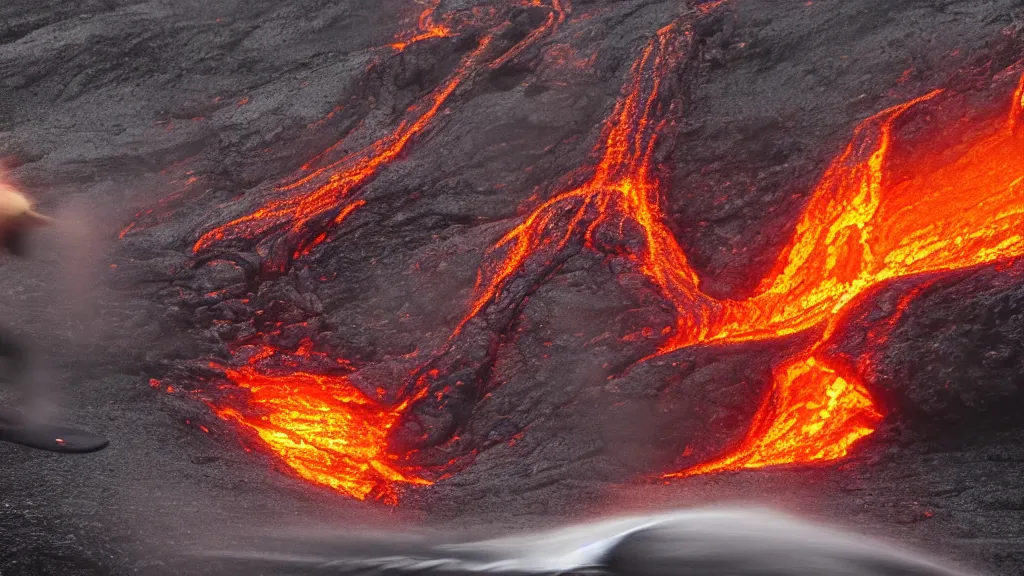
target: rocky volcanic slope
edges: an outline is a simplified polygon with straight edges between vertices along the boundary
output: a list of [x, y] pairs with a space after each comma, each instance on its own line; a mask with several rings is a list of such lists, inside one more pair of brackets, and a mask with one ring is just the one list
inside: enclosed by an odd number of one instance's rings
[[[51, 362], [42, 378], [59, 390], [65, 418], [111, 436], [111, 448], [96, 455], [68, 458], [1, 446], [0, 574], [162, 574], [186, 569], [172, 560], [181, 549], [226, 545], [253, 527], [338, 523], [379, 526], [407, 520], [463, 528], [476, 525], [526, 527], [624, 506], [647, 508], [739, 498], [771, 503], [914, 544], [1000, 575], [1024, 572], [1024, 434], [1017, 415], [1024, 406], [1024, 286], [1021, 265], [944, 275], [914, 300], [876, 358], [870, 381], [892, 411], [881, 428], [840, 465], [698, 477], [664, 486], [636, 479], [680, 467], [676, 458], [694, 437], [720, 446], [743, 433], [785, 341], [683, 350], [607, 385], [607, 379], [658, 348], [643, 328], [665, 320], [664, 305], [640, 276], [583, 250], [529, 293], [496, 351], [484, 344], [494, 388], [485, 400], [456, 411], [460, 434], [476, 458], [453, 477], [404, 493], [396, 514], [296, 480], [269, 457], [244, 450], [236, 430], [192, 398], [148, 386], [151, 377], [176, 385], [202, 376], [207, 358], [229, 361], [227, 349], [256, 310], [290, 326], [274, 344], [293, 347], [301, 338], [369, 370], [363, 376], [397, 391], [407, 371], [402, 356], [439, 347], [464, 312], [482, 254], [535, 199], [566, 188], [577, 168], [594, 164], [591, 151], [637, 55], [652, 34], [687, 9], [682, 1], [574, 1], [568, 21], [511, 65], [472, 76], [431, 126], [359, 193], [367, 202], [300, 267], [260, 283], [251, 266], [191, 264], [191, 242], [291, 177], [299, 166], [352, 131], [362, 146], [394, 125], [408, 107], [427, 95], [470, 48], [456, 38], [418, 42], [400, 52], [378, 49], [414, 25], [422, 6], [408, 2], [9, 1], [0, 6], [0, 150], [13, 178], [51, 213], [89, 213], [99, 226], [87, 233], [105, 253], [88, 315], [75, 308], [84, 285], [67, 286], [58, 275], [68, 259], [57, 237], [42, 234], [34, 261], [0, 263], [0, 318], [34, 339]], [[771, 266], [821, 173], [863, 118], [940, 86], [964, 92], [966, 107], [987, 109], [1006, 101], [991, 76], [1024, 56], [1024, 10], [1016, 0], [889, 2], [882, 0], [733, 0], [709, 17], [692, 19], [699, 49], [671, 78], [681, 118], [656, 150], [672, 226], [710, 293], [723, 297], [747, 294]], [[891, 286], [850, 314], [868, 319], [894, 304], [902, 292]], [[864, 330], [853, 324], [832, 345], [858, 355]], [[543, 15], [520, 9], [508, 34], [524, 36]], [[226, 289], [253, 296], [220, 306], [204, 295]], [[422, 459], [446, 459], [450, 452], [425, 450]], [[258, 258], [244, 249], [232, 253], [236, 262]], [[928, 118], [914, 128], [926, 139]]]

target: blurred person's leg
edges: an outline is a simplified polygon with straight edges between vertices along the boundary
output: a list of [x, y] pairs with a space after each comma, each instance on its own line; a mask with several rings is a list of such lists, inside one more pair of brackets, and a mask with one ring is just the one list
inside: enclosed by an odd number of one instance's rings
[[108, 440], [102, 436], [80, 429], [53, 423], [45, 402], [46, 398], [29, 374], [30, 350], [9, 331], [0, 328], [0, 359], [6, 366], [7, 380], [15, 386], [16, 392], [28, 406], [28, 411], [17, 411], [0, 406], [0, 440], [47, 451], [65, 453], [86, 453], [104, 449], [108, 444]]
[[[12, 385], [15, 389], [15, 394], [23, 398], [25, 394], [25, 384], [28, 365], [28, 354], [27, 350], [12, 333], [0, 326], [0, 361], [3, 365], [3, 381]], [[11, 407], [0, 407], [0, 421], [6, 425], [18, 424], [22, 422], [22, 418], [18, 416], [18, 412], [10, 409]]]
[[0, 357], [6, 361], [8, 379], [11, 383], [20, 388], [24, 380], [28, 365], [28, 355], [25, 347], [21, 345], [13, 335], [5, 329], [0, 328]]

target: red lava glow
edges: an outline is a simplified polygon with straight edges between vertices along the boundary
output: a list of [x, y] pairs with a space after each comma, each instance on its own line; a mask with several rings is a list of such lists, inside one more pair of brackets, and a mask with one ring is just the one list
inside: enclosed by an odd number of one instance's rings
[[744, 468], [758, 468], [775, 465], [822, 462], [844, 458], [856, 441], [872, 433], [882, 416], [864, 385], [853, 376], [844, 378], [834, 369], [811, 354], [783, 364], [774, 371], [772, 389], [758, 410], [744, 440], [725, 455], [715, 460], [664, 477], [683, 477]]
[[[384, 407], [379, 400], [366, 396], [342, 376], [327, 376], [295, 369], [312, 353], [307, 344], [291, 354], [264, 344], [247, 359], [248, 365], [240, 369], [224, 368], [226, 379], [245, 394], [244, 402], [227, 405], [213, 401], [215, 414], [250, 429], [266, 448], [303, 479], [332, 488], [360, 500], [372, 497], [395, 503], [398, 484], [430, 484], [413, 472], [398, 470], [397, 457], [386, 452], [388, 433], [408, 407], [426, 392], [425, 388], [394, 407]], [[192, 246], [195, 253], [231, 239], [261, 240], [282, 230], [292, 239], [290, 259], [302, 258], [327, 238], [329, 228], [340, 224], [367, 201], [352, 196], [385, 166], [396, 160], [414, 138], [428, 128], [459, 87], [481, 69], [510, 62], [565, 22], [569, 8], [566, 0], [534, 1], [527, 5], [548, 8], [551, 12], [543, 25], [500, 54], [493, 55], [492, 44], [508, 23], [499, 21], [431, 94], [410, 109], [392, 132], [370, 145], [314, 170], [312, 161], [302, 168], [309, 173], [277, 190], [284, 196], [267, 201], [256, 210], [207, 232]], [[418, 33], [405, 35], [391, 47], [401, 51], [414, 42], [454, 34], [450, 28], [437, 22], [435, 15], [440, 2], [435, 0], [419, 16]], [[351, 368], [344, 360], [336, 360], [339, 365]], [[340, 147], [341, 141], [326, 152]], [[286, 262], [276, 262], [283, 269]]]
[[[533, 31], [503, 55], [490, 63], [491, 68], [499, 68], [518, 57], [528, 48], [533, 45], [541, 38], [556, 30], [566, 20], [568, 13], [568, 0], [551, 0], [551, 9], [544, 23]], [[542, 5], [539, 0], [535, 0], [530, 4], [537, 7]]]
[[[426, 130], [459, 87], [487, 62], [486, 56], [497, 34], [507, 26], [508, 22], [500, 22], [479, 41], [477, 48], [464, 58], [446, 80], [421, 102], [412, 106], [394, 130], [375, 142], [338, 160], [315, 169], [308, 174], [278, 189], [285, 197], [269, 200], [256, 210], [206, 232], [194, 244], [193, 251], [197, 253], [226, 240], [237, 239], [255, 240], [283, 230], [293, 245], [290, 255], [293, 259], [307, 253], [328, 237], [323, 230], [338, 224], [355, 209], [350, 205], [352, 194], [360, 189], [384, 167], [396, 160], [414, 138]], [[491, 60], [490, 64], [507, 62], [551, 32], [566, 19], [569, 8], [566, 0], [551, 0], [549, 17], [543, 25], [507, 51]], [[416, 38], [436, 37], [450, 34], [449, 28], [435, 24], [433, 15], [439, 2], [434, 2], [420, 16], [419, 29], [425, 31], [400, 44], [402, 49]], [[286, 265], [280, 254], [272, 254], [279, 269]], [[332, 148], [340, 147], [341, 141]]]
[[430, 4], [421, 14], [418, 20], [418, 27], [416, 32], [411, 34], [401, 34], [391, 46], [394, 50], [402, 51], [410, 45], [425, 40], [436, 38], [446, 38], [452, 36], [452, 31], [447, 25], [435, 22], [435, 14], [442, 0], [432, 0]]
[[[383, 167], [397, 158], [412, 139], [426, 129], [445, 103], [473, 69], [471, 65], [488, 46], [490, 39], [486, 37], [448, 79], [431, 96], [425, 103], [413, 106], [396, 130], [365, 148], [348, 155], [337, 161], [316, 169], [306, 176], [279, 189], [287, 193], [313, 184], [312, 191], [287, 195], [283, 198], [270, 200], [255, 211], [209, 231], [194, 244], [193, 251], [198, 252], [226, 239], [235, 238], [253, 239], [284, 226], [298, 238], [302, 238], [310, 222], [320, 219], [333, 220], [336, 225], [341, 214], [350, 214], [352, 210], [345, 211], [344, 203], [352, 192], [367, 182]], [[296, 247], [296, 252], [308, 251], [316, 245], [312, 243]], [[317, 185], [318, 180], [326, 181]]]
[[888, 280], [919, 274], [961, 269], [1024, 255], [1024, 137], [1017, 124], [1022, 103], [1015, 97], [1007, 129], [998, 127], [969, 145], [955, 161], [939, 165], [925, 154], [915, 160], [916, 172], [896, 182], [885, 171], [895, 120], [909, 108], [938, 95], [937, 91], [871, 117], [856, 129], [852, 142], [827, 170], [785, 250], [754, 296], [742, 301], [724, 301], [702, 314], [709, 323], [695, 331], [696, 338], [674, 337], [673, 347], [699, 342], [756, 340], [787, 335], [816, 326], [825, 326], [819, 341], [808, 356], [777, 370], [772, 392], [762, 406], [747, 437], [731, 454], [679, 474], [684, 475], [776, 464], [832, 460], [846, 455], [854, 441], [873, 432], [872, 423], [881, 417], [864, 386], [853, 375], [843, 378], [813, 353], [831, 335], [845, 307], [859, 295]]
[[250, 365], [237, 370], [227, 370], [226, 377], [248, 394], [244, 413], [235, 407], [214, 407], [215, 414], [223, 419], [234, 421], [250, 429], [290, 468], [303, 479], [332, 488], [360, 500], [371, 496], [392, 503], [398, 501], [393, 487], [398, 483], [425, 484], [429, 482], [396, 467], [385, 451], [387, 436], [413, 398], [393, 407], [385, 407], [350, 384], [346, 377], [297, 372], [274, 374], [262, 373]]
[[855, 131], [851, 142], [825, 173], [777, 264], [752, 297], [742, 300], [715, 299], [701, 292], [698, 278], [664, 220], [651, 163], [659, 80], [672, 61], [672, 28], [667, 28], [646, 49], [634, 68], [632, 82], [606, 127], [601, 159], [589, 183], [554, 196], [498, 241], [481, 268], [470, 312], [457, 327], [456, 334], [487, 306], [500, 299], [505, 285], [575, 240], [595, 249], [599, 230], [617, 230], [619, 238], [638, 233], [643, 246], [625, 253], [673, 305], [677, 317], [675, 330], [659, 351], [663, 354], [691, 345], [773, 339], [821, 327], [821, 337], [803, 355], [775, 369], [773, 384], [744, 440], [721, 458], [668, 476], [681, 476], [782, 464], [821, 462], [843, 458], [855, 441], [873, 432], [882, 415], [862, 382], [853, 374], [842, 375], [816, 352], [831, 335], [842, 313], [856, 297], [883, 282], [912, 275], [960, 269], [998, 261], [1024, 253], [1024, 136], [1020, 127], [1024, 80], [1014, 97], [1006, 128], [996, 127], [966, 147], [957, 160], [943, 164], [923, 153], [912, 175], [893, 182], [886, 172], [895, 121], [907, 110], [940, 95], [938, 90], [866, 119]]
[[118, 237], [121, 241], [130, 235], [147, 229], [160, 223], [176, 213], [175, 209], [170, 208], [171, 204], [180, 201], [190, 189], [190, 187], [200, 179], [190, 171], [186, 173], [185, 187], [158, 201], [157, 207], [143, 210], [136, 213], [134, 219], [119, 232]]
[[[661, 30], [656, 39], [647, 45], [632, 69], [630, 90], [618, 103], [604, 129], [603, 154], [592, 178], [581, 187], [557, 195], [533, 211], [524, 222], [505, 234], [491, 249], [478, 275], [474, 297], [469, 311], [452, 335], [457, 336], [469, 321], [496, 299], [507, 282], [531, 264], [530, 260], [562, 249], [572, 240], [582, 237], [592, 246], [594, 233], [601, 224], [610, 222], [621, 231], [632, 215], [644, 223], [650, 246], [656, 249], [665, 243], [676, 244], [666, 227], [655, 225], [661, 220], [657, 199], [658, 187], [650, 171], [654, 141], [651, 121], [661, 80], [673, 64], [673, 56], [680, 52], [669, 48], [690, 34], [677, 34], [674, 25]], [[673, 275], [680, 270], [695, 288], [697, 280], [678, 247], [672, 255], [683, 258], [675, 267], [668, 268], [660, 265], [660, 260], [650, 259], [652, 266], [644, 271], [654, 275]], [[643, 81], [650, 78], [650, 87]]]
[[[506, 288], [517, 279], [537, 279], [557, 254], [572, 244], [630, 260], [675, 309], [675, 324], [657, 353], [662, 355], [688, 346], [769, 340], [804, 332], [816, 337], [801, 351], [781, 363], [745, 437], [720, 457], [665, 477], [680, 477], [747, 468], [832, 461], [845, 457], [857, 441], [873, 432], [883, 415], [857, 374], [833, 363], [821, 352], [851, 304], [880, 284], [900, 278], [983, 265], [1024, 254], [1024, 111], [1024, 78], [1018, 86], [1008, 115], [973, 132], [981, 135], [949, 152], [918, 151], [898, 178], [889, 172], [889, 159], [900, 116], [941, 96], [938, 90], [881, 112], [861, 122], [842, 153], [827, 168], [774, 267], [749, 298], [724, 300], [703, 293], [698, 276], [666, 222], [653, 158], [657, 137], [670, 127], [660, 93], [666, 80], [686, 55], [694, 34], [685, 24], [662, 28], [636, 59], [623, 93], [603, 127], [595, 166], [583, 185], [553, 195], [500, 238], [485, 254], [467, 312], [451, 334], [449, 345], [486, 309], [513, 297]], [[386, 449], [388, 435], [411, 405], [428, 392], [422, 381], [402, 403], [389, 407], [359, 391], [346, 376], [327, 376], [295, 369], [310, 348], [291, 353], [292, 360], [273, 363], [289, 355], [266, 345], [243, 368], [226, 370], [227, 379], [248, 394], [239, 406], [214, 405], [216, 415], [250, 428], [269, 450], [303, 478], [360, 499], [376, 497], [394, 502], [398, 484], [429, 484], [416, 471], [403, 469]], [[504, 23], [493, 30], [424, 101], [410, 108], [395, 130], [380, 140], [279, 188], [282, 196], [203, 235], [193, 246], [197, 252], [229, 239], [261, 240], [282, 230], [295, 239], [291, 258], [300, 258], [325, 239], [329, 230], [366, 202], [352, 196], [428, 127], [456, 90], [479, 69], [502, 67], [566, 21], [568, 2], [531, 0], [524, 5], [549, 7], [547, 19], [519, 42], [496, 57], [490, 49]], [[440, 2], [434, 1], [421, 14], [417, 33], [401, 37], [395, 46], [452, 33], [435, 15]], [[708, 12], [722, 2], [710, 2], [699, 8]], [[899, 303], [900, 314], [912, 294]]]

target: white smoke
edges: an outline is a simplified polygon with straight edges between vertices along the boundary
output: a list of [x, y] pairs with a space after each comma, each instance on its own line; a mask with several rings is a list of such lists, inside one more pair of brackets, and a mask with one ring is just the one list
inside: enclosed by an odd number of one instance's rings
[[251, 564], [254, 569], [278, 572], [283, 570], [322, 573], [406, 572], [457, 574], [481, 573], [535, 575], [590, 572], [626, 576], [965, 576], [962, 572], [910, 552], [874, 540], [766, 510], [731, 508], [711, 508], [611, 519], [578, 524], [559, 529], [481, 541], [429, 544], [394, 535], [354, 540], [350, 535], [321, 536], [315, 544], [309, 535], [291, 541], [284, 539], [259, 549], [211, 552], [204, 556]]

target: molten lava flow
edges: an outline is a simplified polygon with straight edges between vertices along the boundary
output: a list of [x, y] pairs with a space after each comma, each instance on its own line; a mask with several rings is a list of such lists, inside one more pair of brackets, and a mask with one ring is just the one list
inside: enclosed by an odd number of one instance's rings
[[[659, 354], [694, 345], [774, 339], [806, 331], [816, 336], [806, 348], [774, 369], [772, 385], [744, 439], [720, 458], [668, 476], [682, 476], [782, 464], [824, 462], [844, 457], [856, 441], [873, 432], [882, 415], [855, 371], [838, 368], [822, 353], [840, 318], [858, 298], [882, 283], [907, 276], [961, 269], [1024, 254], [1024, 131], [1024, 78], [1015, 93], [1008, 119], [974, 132], [982, 135], [956, 148], [953, 161], [924, 150], [896, 180], [887, 169], [897, 120], [908, 110], [940, 97], [940, 90], [876, 114], [857, 127], [847, 148], [829, 165], [775, 265], [751, 297], [739, 300], [715, 298], [701, 292], [699, 279], [665, 220], [653, 164], [658, 134], [665, 131], [663, 85], [693, 45], [693, 31], [683, 23], [664, 27], [643, 49], [609, 118], [604, 123], [595, 167], [581, 186], [554, 195], [498, 240], [485, 254], [467, 311], [450, 336], [448, 351], [472, 321], [490, 309], [514, 306], [522, 299], [522, 284], [539, 284], [560, 256], [583, 247], [628, 258], [675, 309], [675, 325]], [[397, 483], [427, 484], [415, 473], [400, 468], [386, 450], [388, 434], [418, 400], [427, 398], [429, 377], [419, 378], [405, 401], [390, 409], [359, 391], [345, 376], [326, 376], [279, 367], [282, 352], [268, 346], [247, 368], [225, 370], [228, 379], [247, 393], [240, 405], [215, 404], [216, 414], [251, 428], [299, 476], [361, 499], [373, 495], [393, 500]], [[567, 2], [551, 0], [545, 22], [498, 56], [491, 52], [507, 22], [496, 26], [425, 101], [413, 107], [392, 133], [363, 149], [315, 169], [307, 164], [308, 175], [280, 188], [284, 196], [203, 235], [193, 248], [198, 251], [228, 239], [264, 240], [284, 230], [296, 259], [324, 240], [329, 230], [366, 201], [353, 199], [354, 193], [397, 157], [416, 136], [426, 130], [457, 88], [478, 70], [504, 66], [565, 22]], [[402, 48], [424, 33], [436, 37], [453, 32], [434, 17], [440, 3], [434, 1], [420, 16], [418, 33], [401, 40]], [[701, 4], [698, 11], [709, 12], [721, 1]], [[520, 4], [539, 6], [540, 0], [520, 0]]]
[[671, 27], [648, 46], [634, 68], [629, 88], [606, 126], [602, 158], [591, 180], [579, 188], [555, 196], [533, 211], [524, 221], [499, 240], [482, 266], [469, 313], [459, 324], [455, 335], [486, 307], [498, 301], [511, 280], [529, 274], [575, 239], [595, 248], [595, 231], [610, 224], [624, 236], [635, 230], [643, 237], [642, 247], [629, 249], [628, 254], [677, 311], [676, 330], [659, 351], [665, 353], [695, 344], [773, 339], [824, 325], [820, 339], [801, 357], [775, 370], [773, 386], [744, 441], [723, 458], [671, 476], [682, 476], [731, 469], [832, 460], [845, 456], [853, 442], [871, 433], [881, 416], [865, 387], [854, 375], [841, 376], [815, 353], [830, 336], [842, 311], [859, 295], [885, 281], [906, 276], [976, 266], [1024, 253], [1024, 138], [1019, 127], [1024, 79], [1015, 94], [1007, 129], [993, 129], [966, 148], [956, 161], [943, 163], [929, 157], [920, 157], [918, 172], [892, 183], [885, 172], [895, 121], [909, 108], [939, 96], [939, 90], [880, 113], [860, 124], [842, 155], [834, 161], [817, 187], [788, 247], [753, 297], [740, 301], [714, 299], [699, 291], [699, 280], [661, 215], [656, 182], [651, 175], [651, 151], [654, 144], [657, 84], [674, 57], [668, 47]]
[[853, 443], [874, 431], [874, 426], [881, 417], [867, 391], [861, 383], [844, 378], [811, 355], [788, 363], [776, 369], [774, 376], [774, 388], [769, 399], [761, 405], [743, 442], [724, 457], [666, 477], [682, 477], [738, 468], [756, 468], [774, 465], [834, 460], [844, 457]]
[[1007, 131], [1012, 134], [1020, 129], [1021, 118], [1024, 113], [1024, 77], [1023, 75], [1011, 102], [1011, 108], [1007, 124]]
[[[290, 354], [264, 343], [242, 369], [224, 368], [225, 378], [244, 393], [242, 400], [228, 405], [220, 401], [211, 402], [217, 416], [249, 427], [264, 444], [300, 477], [361, 499], [372, 496], [395, 502], [397, 484], [429, 484], [411, 472], [400, 470], [386, 451], [388, 433], [408, 407], [427, 391], [421, 390], [394, 407], [384, 407], [380, 401], [367, 397], [342, 376], [328, 376], [297, 370], [296, 357], [310, 356], [308, 346]], [[268, 201], [256, 210], [205, 233], [193, 246], [195, 253], [225, 240], [273, 240], [283, 231], [291, 260], [301, 258], [326, 239], [329, 230], [367, 202], [352, 195], [399, 155], [415, 137], [425, 131], [461, 84], [490, 63], [508, 62], [557, 28], [566, 18], [568, 6], [565, 0], [550, 0], [550, 16], [542, 26], [499, 55], [491, 54], [496, 37], [509, 23], [497, 22], [445, 81], [422, 102], [412, 107], [394, 131], [367, 147], [314, 169], [313, 165], [341, 146], [340, 141], [302, 168], [309, 173], [279, 189], [285, 196]], [[436, 22], [434, 14], [441, 2], [434, 0], [420, 16], [418, 34], [408, 36], [392, 47], [399, 50], [426, 38], [453, 35], [452, 29]], [[283, 270], [287, 263], [279, 260], [276, 264]], [[536, 0], [530, 6], [545, 6]]]
[[429, 6], [423, 10], [418, 20], [418, 27], [417, 32], [410, 34], [401, 34], [391, 46], [396, 50], [401, 51], [410, 45], [421, 41], [436, 38], [446, 38], [452, 36], [452, 31], [449, 25], [435, 22], [435, 14], [442, 0], [432, 0]]
[[1000, 130], [976, 142], [955, 161], [938, 167], [927, 157], [919, 158], [920, 171], [898, 182], [888, 182], [885, 166], [891, 142], [892, 124], [906, 109], [938, 94], [934, 93], [883, 112], [859, 126], [850, 145], [827, 171], [797, 227], [795, 236], [753, 298], [737, 303], [727, 303], [721, 319], [703, 340], [737, 341], [789, 334], [832, 320], [857, 295], [885, 280], [923, 273], [958, 269], [988, 263], [1024, 252], [1024, 195], [1022, 158], [1024, 139], [1012, 132]]
[[[526, 49], [533, 45], [542, 37], [548, 35], [558, 28], [566, 20], [569, 8], [569, 0], [551, 0], [551, 11], [542, 25], [534, 30], [521, 41], [499, 58], [490, 63], [490, 68], [497, 69], [520, 56]], [[541, 6], [540, 0], [535, 0], [530, 4], [534, 6]]]
[[649, 43], [633, 66], [625, 95], [620, 99], [604, 129], [604, 137], [599, 153], [601, 158], [591, 178], [580, 187], [557, 195], [533, 211], [524, 222], [505, 234], [488, 253], [479, 273], [470, 309], [453, 334], [453, 338], [484, 308], [499, 298], [505, 285], [516, 276], [544, 262], [574, 239], [583, 240], [588, 246], [594, 246], [596, 232], [605, 224], [621, 232], [628, 223], [638, 224], [645, 235], [647, 252], [640, 261], [645, 273], [679, 287], [689, 286], [688, 296], [696, 299], [697, 278], [668, 229], [662, 225], [657, 183], [652, 173], [652, 158], [655, 129], [651, 119], [659, 106], [657, 98], [662, 79], [682, 53], [682, 44], [692, 37], [690, 30], [680, 31], [677, 26], [667, 26]]
[[[413, 139], [427, 129], [457, 88], [487, 63], [486, 56], [499, 31], [508, 25], [505, 21], [492, 26], [492, 31], [481, 39], [476, 49], [464, 58], [447, 79], [422, 102], [411, 107], [396, 129], [383, 138], [334, 162], [329, 163], [278, 189], [285, 197], [270, 200], [254, 211], [206, 232], [194, 243], [193, 252], [198, 252], [228, 240], [262, 240], [271, 235], [283, 235], [286, 239], [284, 248], [290, 248], [291, 252], [270, 255], [277, 267], [283, 269], [288, 257], [294, 259], [308, 252], [326, 238], [326, 229], [337, 225], [352, 212], [351, 196], [401, 154]], [[551, 13], [547, 21], [525, 39], [495, 58], [492, 63], [507, 62], [564, 22], [568, 9], [564, 0], [551, 0]], [[433, 37], [451, 34], [450, 28], [435, 24], [433, 14], [437, 6], [436, 2], [421, 14], [419, 26]], [[340, 147], [340, 142], [330, 149]]]
[[[747, 300], [721, 302], [711, 323], [696, 339], [678, 335], [673, 340], [675, 348], [697, 342], [757, 340], [790, 334], [818, 325], [826, 326], [818, 346], [831, 335], [843, 309], [857, 296], [887, 280], [918, 274], [967, 268], [1024, 254], [1024, 134], [1017, 128], [1024, 85], [1023, 77], [1012, 102], [1007, 129], [997, 126], [968, 145], [956, 160], [942, 164], [924, 154], [916, 159], [914, 173], [894, 183], [885, 174], [894, 121], [910, 107], [939, 95], [937, 91], [880, 113], [860, 124], [844, 153], [829, 167], [798, 225], [793, 238], [755, 295]], [[745, 440], [729, 455], [674, 475], [681, 476], [724, 470], [833, 459], [845, 456], [852, 442], [872, 432], [871, 422], [880, 418], [862, 384], [838, 376], [821, 361], [809, 356], [802, 365], [792, 364], [776, 373], [774, 386]]]
[[[313, 171], [308, 175], [279, 189], [291, 195], [269, 201], [253, 212], [217, 227], [203, 235], [192, 248], [196, 253], [226, 239], [239, 238], [252, 239], [259, 238], [283, 226], [298, 239], [297, 251], [309, 250], [316, 243], [316, 239], [303, 240], [310, 232], [308, 225], [316, 220], [327, 219], [338, 225], [341, 214], [350, 214], [351, 210], [345, 211], [345, 204], [352, 192], [372, 178], [383, 167], [395, 159], [412, 139], [427, 127], [451, 95], [473, 70], [473, 65], [488, 46], [490, 39], [486, 37], [473, 52], [463, 60], [456, 70], [428, 99], [425, 105], [413, 106], [395, 131], [367, 147]], [[313, 190], [305, 194], [297, 190], [312, 184]]]
[[385, 451], [387, 435], [408, 405], [409, 400], [392, 408], [385, 408], [352, 386], [344, 376], [328, 376], [303, 372], [272, 374], [261, 373], [251, 366], [226, 371], [227, 378], [248, 394], [243, 411], [233, 407], [214, 407], [215, 413], [222, 418], [235, 421], [253, 430], [269, 449], [301, 477], [312, 482], [330, 487], [360, 500], [372, 495], [393, 503], [397, 498], [393, 486], [397, 483], [430, 484], [425, 480], [397, 469]]

